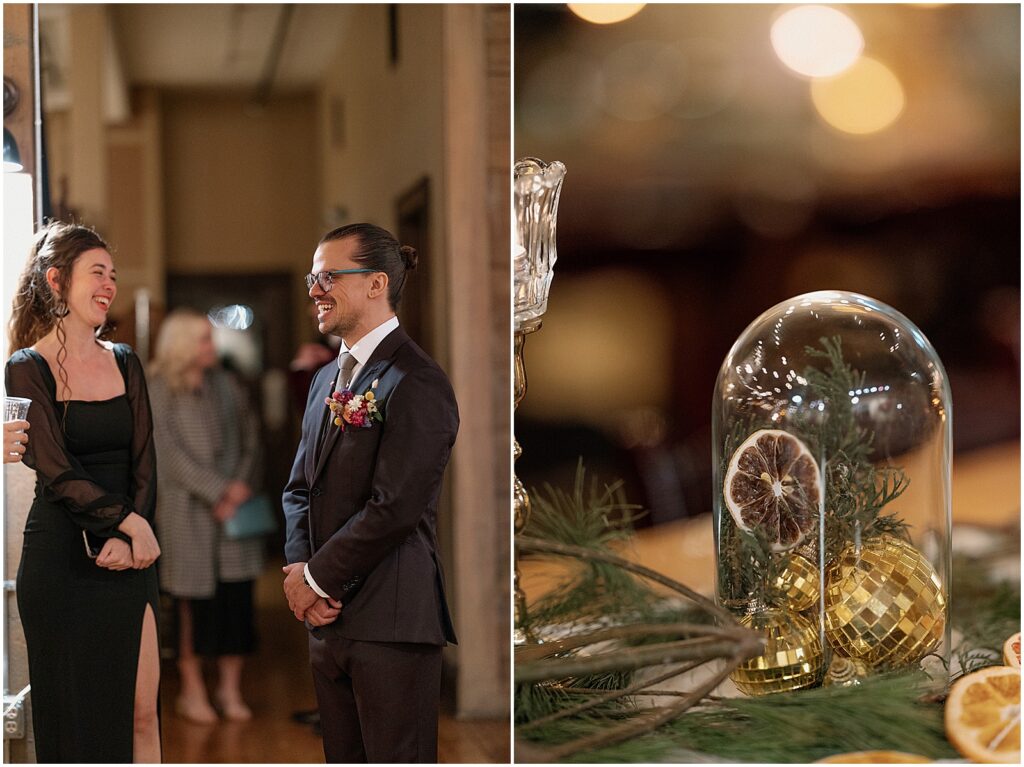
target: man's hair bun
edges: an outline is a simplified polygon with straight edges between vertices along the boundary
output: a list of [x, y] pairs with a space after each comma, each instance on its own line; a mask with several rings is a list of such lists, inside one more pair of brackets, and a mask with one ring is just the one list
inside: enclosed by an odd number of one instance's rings
[[413, 270], [416, 268], [418, 261], [418, 255], [416, 249], [408, 245], [404, 245], [399, 248], [399, 253], [407, 270]]

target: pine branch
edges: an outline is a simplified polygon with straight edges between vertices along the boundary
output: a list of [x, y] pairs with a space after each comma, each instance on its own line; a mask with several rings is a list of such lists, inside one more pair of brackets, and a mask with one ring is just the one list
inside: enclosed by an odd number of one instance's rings
[[[951, 619], [954, 626], [962, 635], [962, 641], [954, 650], [963, 674], [990, 666], [1003, 664], [1002, 647], [1008, 637], [1021, 630], [1021, 591], [1019, 582], [1005, 582], [993, 583], [985, 562], [961, 556], [954, 556], [952, 568], [953, 572]], [[1019, 553], [1019, 530], [1015, 530], [1008, 538], [1013, 544], [1008, 554]]]
[[[663, 724], [660, 728], [618, 744], [572, 754], [570, 761], [591, 762], [649, 762], [670, 760], [681, 750], [719, 757], [734, 762], [785, 763], [811, 762], [831, 754], [860, 750], [889, 749], [917, 753], [934, 758], [954, 758], [958, 756], [945, 739], [941, 705], [920, 702], [921, 694], [928, 689], [926, 678], [917, 673], [873, 677], [857, 687], [844, 688], [830, 687], [751, 698], [717, 699]], [[578, 742], [597, 735], [610, 724], [601, 717], [581, 718], [561, 722], [536, 736], [550, 743]], [[632, 715], [642, 722], [643, 712]]]
[[[528, 610], [533, 636], [551, 636], [554, 625], [564, 638], [519, 648], [516, 653], [516, 720], [519, 725], [537, 726], [537, 722], [571, 718], [564, 712], [579, 710], [613, 719], [626, 717], [635, 708], [628, 691], [634, 688], [633, 673], [642, 669], [689, 660], [695, 665], [725, 657], [732, 659], [725, 667], [726, 674], [743, 658], [753, 657], [763, 650], [758, 634], [740, 626], [730, 613], [685, 585], [610, 552], [609, 546], [624, 537], [637, 507], [623, 503], [618, 483], [601, 488], [594, 479], [587, 488], [580, 465], [571, 495], [547, 486], [536, 505], [527, 533], [516, 536], [517, 556], [541, 555], [579, 563], [571, 579]], [[637, 732], [638, 723], [629, 720], [600, 734], [600, 743], [611, 742]], [[650, 583], [661, 585], [688, 599], [694, 608], [669, 607], [663, 595], [656, 593]], [[658, 726], [664, 711], [646, 719], [641, 728]], [[690, 703], [672, 705], [673, 717], [691, 706], [700, 696]], [[561, 746], [567, 756], [590, 742]], [[600, 650], [583, 654], [581, 650], [600, 644]], [[606, 692], [596, 702], [592, 697], [599, 689]], [[686, 638], [664, 642], [675, 635]]]
[[[588, 482], [581, 458], [572, 489], [569, 493], [545, 483], [541, 491], [531, 489], [532, 511], [524, 535], [594, 551], [602, 550], [631, 536], [633, 523], [642, 513], [641, 507], [625, 502], [621, 480], [604, 486], [595, 477]], [[619, 568], [602, 561], [591, 561], [576, 569], [571, 577], [530, 607], [527, 618], [529, 625], [519, 627], [529, 635], [541, 627], [554, 624], [581, 625], [627, 613], [648, 612], [655, 600], [653, 593]]]

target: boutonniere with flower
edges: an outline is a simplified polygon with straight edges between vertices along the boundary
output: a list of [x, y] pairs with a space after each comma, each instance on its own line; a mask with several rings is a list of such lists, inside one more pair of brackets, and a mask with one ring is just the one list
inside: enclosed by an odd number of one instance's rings
[[345, 431], [346, 424], [359, 428], [371, 428], [374, 421], [383, 423], [384, 419], [379, 409], [374, 390], [377, 388], [378, 380], [374, 380], [370, 389], [362, 394], [357, 394], [350, 390], [336, 391], [324, 401], [332, 412], [334, 425]]

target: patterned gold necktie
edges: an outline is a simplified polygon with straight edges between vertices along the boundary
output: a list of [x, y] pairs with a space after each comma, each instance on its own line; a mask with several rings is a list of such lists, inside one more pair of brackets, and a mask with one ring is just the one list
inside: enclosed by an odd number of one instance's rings
[[[334, 390], [338, 392], [345, 390], [351, 383], [352, 372], [357, 363], [356, 358], [347, 351], [341, 354], [338, 361], [340, 370], [335, 383]], [[328, 413], [322, 429], [320, 433], [316, 451], [318, 456], [333, 425], [334, 418], [333, 414]]]

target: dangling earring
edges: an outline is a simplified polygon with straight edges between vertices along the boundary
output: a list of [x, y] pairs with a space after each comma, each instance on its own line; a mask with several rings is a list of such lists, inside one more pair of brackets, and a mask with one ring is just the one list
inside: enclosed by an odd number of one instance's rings
[[53, 308], [53, 314], [58, 318], [66, 317], [70, 312], [70, 311], [66, 303], [58, 297]]

